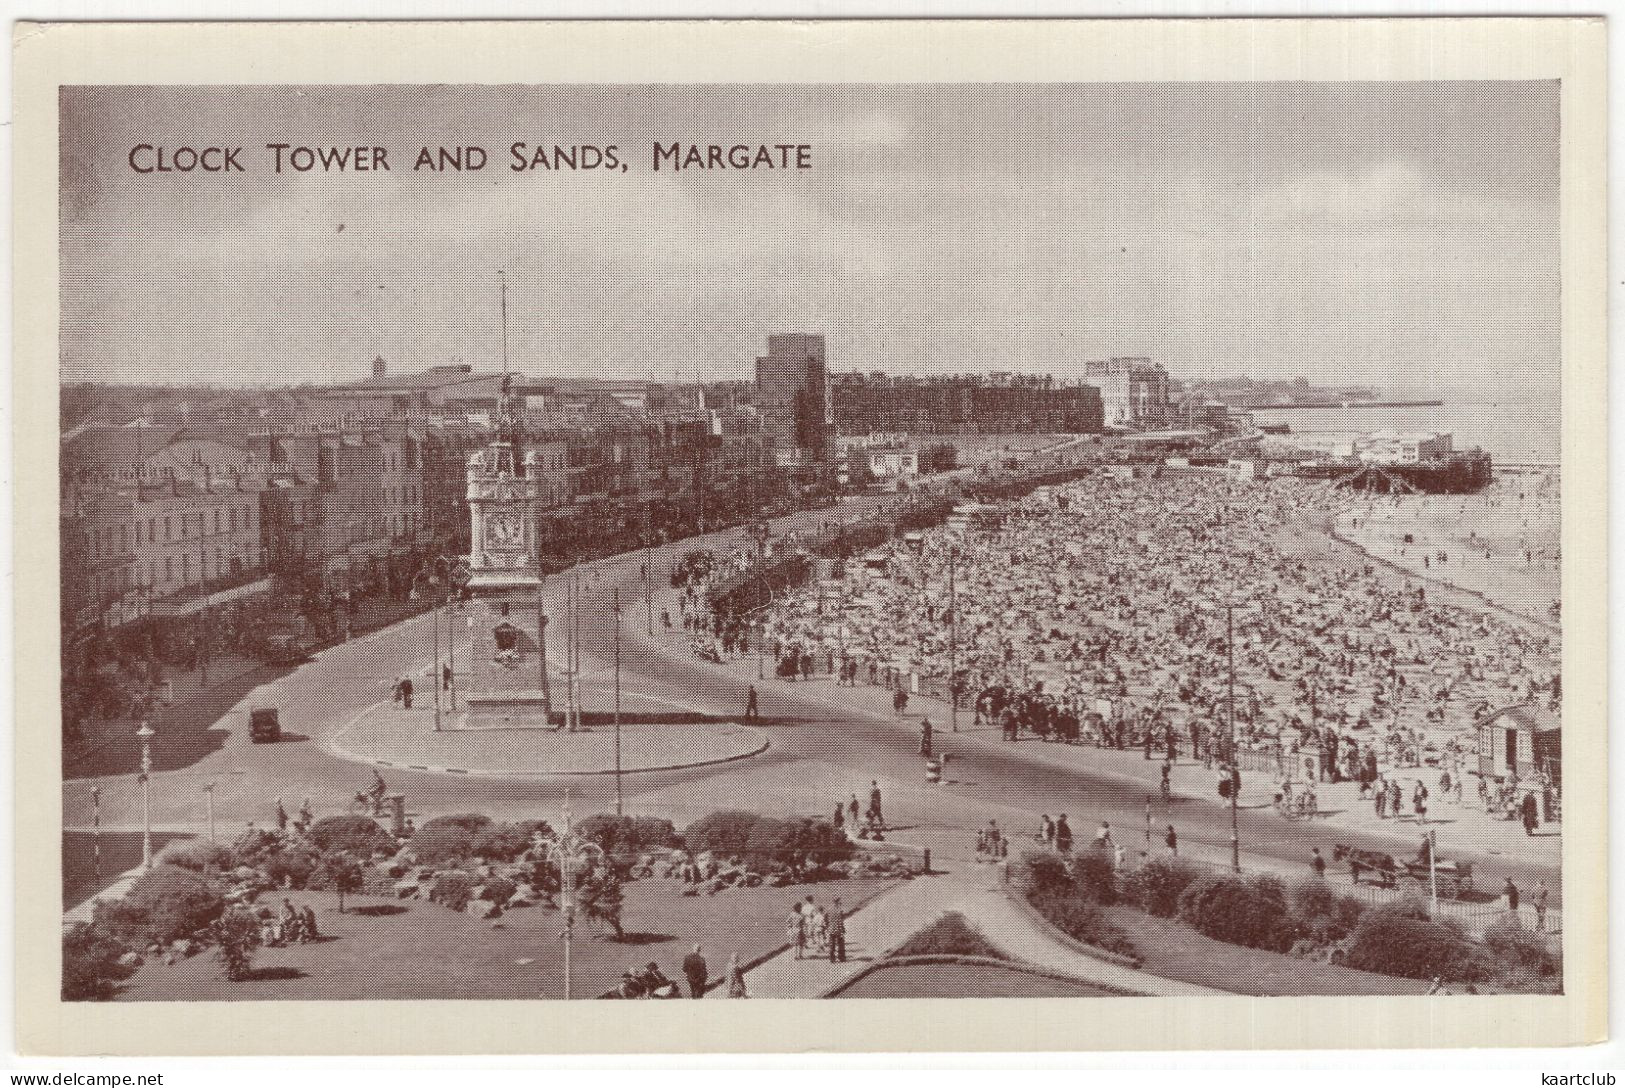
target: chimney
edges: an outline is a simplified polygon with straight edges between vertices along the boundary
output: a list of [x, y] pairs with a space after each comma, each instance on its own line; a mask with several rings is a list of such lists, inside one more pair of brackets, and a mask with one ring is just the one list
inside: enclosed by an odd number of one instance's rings
[[380, 378], [385, 376], [387, 368], [386, 362], [381, 355], [376, 357], [372, 362], [371, 373], [374, 378]]

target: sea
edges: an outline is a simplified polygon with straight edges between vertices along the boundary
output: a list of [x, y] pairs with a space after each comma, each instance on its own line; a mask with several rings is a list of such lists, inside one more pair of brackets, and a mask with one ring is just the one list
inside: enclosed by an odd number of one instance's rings
[[1539, 462], [1558, 464], [1561, 459], [1561, 406], [1554, 402], [1536, 402], [1445, 400], [1441, 406], [1392, 408], [1254, 409], [1254, 419], [1260, 424], [1286, 423], [1295, 434], [1319, 431], [1366, 431], [1381, 430], [1450, 432], [1456, 449], [1482, 448], [1499, 464]]

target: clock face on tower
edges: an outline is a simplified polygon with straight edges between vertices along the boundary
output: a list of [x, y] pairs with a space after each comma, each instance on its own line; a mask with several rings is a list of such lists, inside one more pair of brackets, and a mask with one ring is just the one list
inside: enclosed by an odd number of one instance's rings
[[511, 511], [497, 511], [486, 516], [485, 523], [485, 544], [488, 549], [512, 549], [523, 546], [523, 525], [519, 515]]

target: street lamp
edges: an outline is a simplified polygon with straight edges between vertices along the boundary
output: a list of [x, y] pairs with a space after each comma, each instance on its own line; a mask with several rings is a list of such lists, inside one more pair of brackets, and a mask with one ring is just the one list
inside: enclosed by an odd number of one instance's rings
[[[440, 660], [440, 633], [441, 603], [437, 596], [431, 612], [433, 635], [433, 670], [431, 676], [431, 686], [433, 691], [434, 731], [438, 732], [442, 730], [442, 712], [440, 692], [442, 682]], [[429, 586], [439, 587], [440, 578], [433, 569], [425, 568], [414, 577], [413, 592], [414, 599], [419, 595], [419, 584], [427, 579]]]
[[151, 826], [150, 793], [150, 780], [152, 768], [151, 739], [156, 733], [147, 721], [143, 721], [136, 734], [141, 744], [141, 770], [139, 778], [142, 788], [143, 826], [143, 868], [151, 869], [153, 861]]
[[100, 806], [101, 796], [100, 788], [96, 786], [91, 786], [90, 793], [93, 805], [93, 874], [98, 884], [101, 876], [101, 853], [100, 838], [101, 816]]
[[555, 837], [541, 843], [547, 858], [558, 865], [560, 876], [560, 907], [564, 917], [564, 929], [561, 935], [564, 945], [564, 1000], [572, 999], [572, 947], [576, 905], [575, 898], [577, 869], [591, 866], [595, 860], [602, 860], [603, 852], [599, 846], [577, 835], [573, 830], [567, 789], [564, 803], [561, 828]]
[[216, 786], [216, 782], [210, 781], [202, 787], [206, 800], [208, 839], [211, 844], [216, 841], [214, 806], [214, 791]]

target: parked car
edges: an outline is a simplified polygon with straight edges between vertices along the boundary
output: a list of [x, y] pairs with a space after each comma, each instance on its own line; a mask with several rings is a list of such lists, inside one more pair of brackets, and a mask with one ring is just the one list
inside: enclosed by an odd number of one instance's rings
[[275, 743], [280, 741], [282, 734], [279, 719], [279, 711], [275, 708], [257, 708], [250, 711], [250, 734], [252, 743]]

